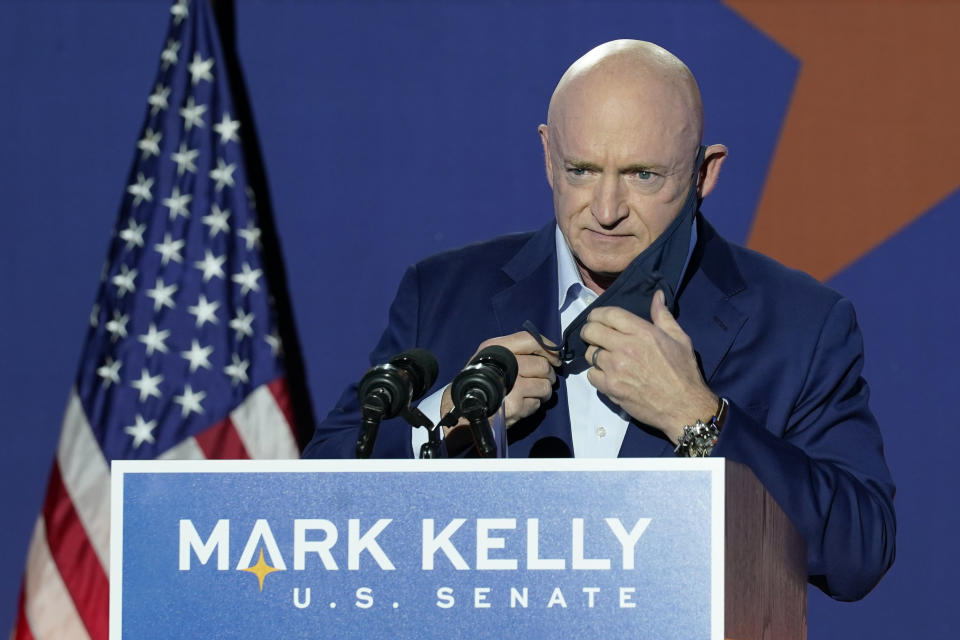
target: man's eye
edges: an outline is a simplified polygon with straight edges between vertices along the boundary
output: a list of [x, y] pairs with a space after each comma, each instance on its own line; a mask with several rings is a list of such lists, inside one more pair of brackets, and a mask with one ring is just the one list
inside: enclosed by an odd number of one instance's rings
[[588, 170], [582, 167], [571, 167], [566, 170], [572, 175], [577, 176], [583, 176], [587, 174]]
[[645, 170], [639, 170], [635, 172], [635, 176], [642, 181], [648, 181], [653, 179], [654, 175], [651, 171]]

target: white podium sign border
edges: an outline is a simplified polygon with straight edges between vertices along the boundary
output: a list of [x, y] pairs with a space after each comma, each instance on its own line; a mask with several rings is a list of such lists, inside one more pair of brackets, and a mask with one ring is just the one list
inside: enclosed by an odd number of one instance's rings
[[[709, 472], [711, 477], [711, 623], [710, 638], [718, 640], [724, 639], [725, 533], [725, 460], [721, 458], [687, 459], [655, 458], [581, 459], [542, 459], [535, 459], [335, 460], [115, 460], [111, 466], [111, 519], [110, 570], [113, 575], [122, 575], [123, 559], [123, 517], [124, 477], [129, 474], [140, 474], [307, 473], [345, 473], [520, 472], [548, 471], [553, 472], [605, 472], [632, 471]], [[110, 580], [109, 630], [111, 638], [122, 638], [122, 580]]]

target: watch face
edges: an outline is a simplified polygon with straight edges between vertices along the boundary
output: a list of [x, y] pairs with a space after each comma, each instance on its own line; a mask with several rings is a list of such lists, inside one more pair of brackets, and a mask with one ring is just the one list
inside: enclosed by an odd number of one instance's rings
[[718, 439], [719, 431], [715, 423], [716, 417], [706, 424], [698, 420], [694, 426], [686, 426], [675, 451], [679, 457], [706, 457], [710, 455]]

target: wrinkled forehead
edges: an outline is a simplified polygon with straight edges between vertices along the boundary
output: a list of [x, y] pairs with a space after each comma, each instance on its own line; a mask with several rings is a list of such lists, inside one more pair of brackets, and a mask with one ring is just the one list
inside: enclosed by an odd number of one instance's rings
[[625, 79], [622, 74], [595, 74], [570, 80], [551, 105], [549, 126], [555, 150], [564, 155], [590, 161], [609, 161], [653, 164], [680, 170], [692, 162], [700, 142], [701, 123], [698, 103], [683, 84], [670, 77], [639, 73]]

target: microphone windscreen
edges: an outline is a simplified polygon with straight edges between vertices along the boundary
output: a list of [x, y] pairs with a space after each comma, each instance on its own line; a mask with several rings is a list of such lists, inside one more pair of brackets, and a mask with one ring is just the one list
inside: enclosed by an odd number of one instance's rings
[[518, 373], [518, 364], [515, 355], [508, 349], [499, 345], [493, 345], [482, 349], [471, 362], [471, 364], [491, 364], [499, 369], [503, 372], [505, 389], [506, 393], [510, 392], [516, 380]]
[[391, 359], [390, 363], [396, 366], [402, 367], [412, 374], [411, 379], [413, 384], [412, 395], [412, 400], [416, 400], [423, 396], [426, 392], [436, 381], [438, 374], [438, 364], [436, 358], [428, 351], [417, 347], [403, 352]]

